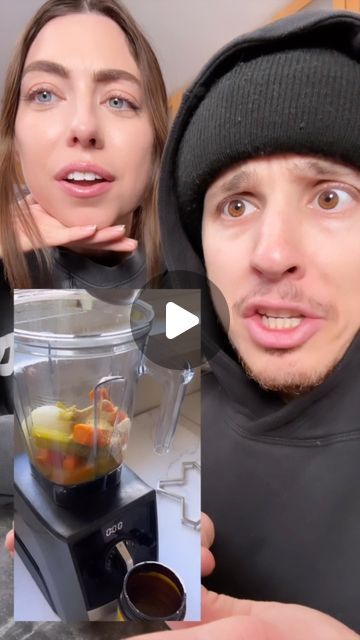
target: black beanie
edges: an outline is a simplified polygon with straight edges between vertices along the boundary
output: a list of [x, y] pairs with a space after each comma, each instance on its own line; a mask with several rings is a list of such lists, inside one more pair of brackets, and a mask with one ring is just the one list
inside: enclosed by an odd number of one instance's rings
[[343, 53], [326, 49], [293, 49], [261, 56], [249, 61], [239, 63], [219, 79], [205, 96], [192, 117], [180, 143], [175, 177], [177, 194], [183, 225], [197, 250], [201, 248], [201, 221], [204, 199], [207, 188], [220, 173], [234, 164], [247, 159], [279, 153], [293, 153], [326, 156], [360, 168], [360, 64]]

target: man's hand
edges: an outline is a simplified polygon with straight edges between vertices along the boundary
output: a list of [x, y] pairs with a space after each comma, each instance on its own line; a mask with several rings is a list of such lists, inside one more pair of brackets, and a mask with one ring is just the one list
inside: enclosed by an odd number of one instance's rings
[[163, 632], [138, 636], [133, 640], [218, 640], [222, 638], [232, 640], [359, 640], [359, 636], [341, 623], [326, 615], [303, 606], [268, 602], [256, 602], [236, 599], [210, 592], [204, 589], [202, 603], [202, 623], [178, 623], [175, 631]]
[[[222, 637], [234, 640], [360, 640], [358, 635], [333, 618], [310, 608], [297, 605], [268, 602], [258, 602], [246, 600], [241, 600], [209, 591], [202, 588], [202, 621], [197, 623], [177, 622], [168, 623], [174, 631], [160, 634], [156, 633], [146, 637], [152, 640], [201, 640], [217, 640]], [[215, 567], [215, 559], [209, 549], [214, 542], [215, 532], [213, 523], [205, 513], [201, 515], [202, 569], [202, 575], [209, 575]], [[136, 640], [145, 640], [145, 636], [139, 636]]]
[[213, 543], [214, 542], [215, 532], [213, 523], [209, 517], [203, 512], [201, 515], [201, 572], [202, 576], [207, 576], [212, 573], [215, 567], [215, 560], [213, 555], [209, 550]]
[[[34, 221], [40, 233], [42, 240], [37, 246], [33, 246], [20, 223], [18, 222], [18, 229], [21, 249], [25, 252], [38, 248], [61, 246], [66, 246], [76, 251], [80, 249], [84, 252], [102, 252], [106, 251], [129, 252], [134, 251], [137, 247], [138, 241], [125, 237], [125, 228], [123, 225], [108, 227], [98, 230], [95, 225], [67, 227], [60, 222], [44, 210], [34, 199], [32, 195], [27, 195], [26, 202], [29, 207]], [[28, 217], [28, 212], [24, 204], [24, 215]]]
[[5, 542], [5, 546], [9, 553], [13, 556], [14, 554], [14, 529], [11, 529], [6, 536]]

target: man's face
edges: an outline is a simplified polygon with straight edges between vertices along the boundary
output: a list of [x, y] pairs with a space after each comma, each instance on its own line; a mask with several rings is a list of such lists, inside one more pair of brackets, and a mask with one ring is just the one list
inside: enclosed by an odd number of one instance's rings
[[233, 166], [212, 183], [205, 196], [203, 222], [203, 246], [208, 278], [222, 293], [228, 305], [230, 317], [229, 338], [248, 371], [263, 386], [286, 393], [300, 392], [321, 382], [343, 355], [360, 327], [360, 171], [331, 161], [308, 156], [286, 155], [252, 160]]

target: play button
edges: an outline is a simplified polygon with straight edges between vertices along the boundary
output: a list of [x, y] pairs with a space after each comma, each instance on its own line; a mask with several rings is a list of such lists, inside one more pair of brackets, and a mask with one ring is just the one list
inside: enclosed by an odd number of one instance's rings
[[[200, 366], [202, 360], [200, 324], [201, 318], [201, 292], [196, 289], [145, 289], [140, 291], [132, 306], [131, 321], [133, 338], [148, 360], [155, 364], [168, 369], [184, 370]], [[152, 310], [153, 318], [149, 334], [145, 343], [142, 338], [138, 336], [137, 328], [138, 320], [141, 315], [141, 309], [144, 304]]]
[[171, 340], [186, 332], [199, 324], [200, 321], [198, 316], [188, 311], [174, 302], [168, 302], [166, 305], [166, 329], [165, 333], [167, 338]]

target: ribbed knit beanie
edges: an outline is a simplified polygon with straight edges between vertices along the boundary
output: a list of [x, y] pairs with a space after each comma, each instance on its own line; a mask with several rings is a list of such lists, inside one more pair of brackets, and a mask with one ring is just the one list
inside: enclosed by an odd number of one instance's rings
[[329, 157], [360, 168], [360, 64], [348, 56], [335, 50], [312, 49], [293, 49], [267, 54], [248, 61], [242, 61], [216, 81], [197, 108], [192, 117], [180, 143], [175, 176], [177, 196], [180, 208], [183, 225], [197, 250], [201, 247], [201, 219], [205, 194], [212, 181], [222, 172], [234, 164], [248, 159], [280, 153], [296, 153]]

